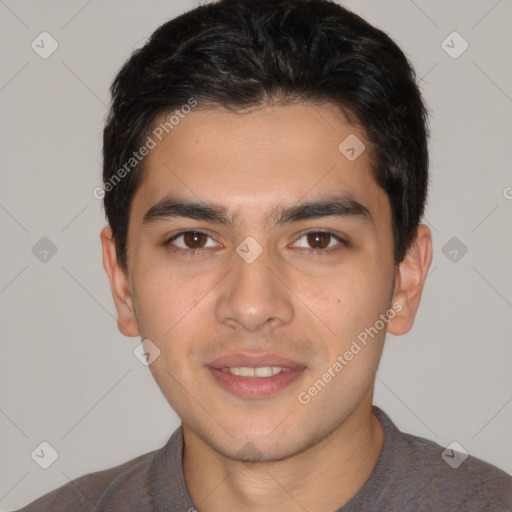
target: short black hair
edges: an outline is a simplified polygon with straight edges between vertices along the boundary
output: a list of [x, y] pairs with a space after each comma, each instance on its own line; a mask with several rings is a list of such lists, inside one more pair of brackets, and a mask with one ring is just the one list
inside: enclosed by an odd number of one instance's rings
[[[109, 225], [112, 229], [120, 264], [127, 271], [126, 247], [131, 201], [141, 181], [144, 160], [139, 152], [159, 117], [174, 111], [181, 116], [195, 104], [200, 108], [223, 107], [237, 111], [247, 108], [303, 102], [329, 104], [340, 109], [353, 123], [362, 126], [372, 147], [372, 173], [376, 182], [387, 194], [391, 206], [395, 264], [401, 262], [412, 242], [425, 208], [428, 185], [428, 114], [416, 81], [414, 69], [405, 55], [389, 36], [335, 2], [324, 0], [222, 0], [202, 5], [165, 23], [155, 31], [144, 46], [134, 52], [118, 73], [111, 87], [112, 101], [104, 132], [103, 152], [104, 206]], [[165, 131], [173, 127], [170, 117]]]

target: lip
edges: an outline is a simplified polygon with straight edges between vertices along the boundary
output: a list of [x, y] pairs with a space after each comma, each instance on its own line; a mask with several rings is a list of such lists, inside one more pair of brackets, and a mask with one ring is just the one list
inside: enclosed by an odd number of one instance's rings
[[[294, 360], [273, 354], [236, 353], [221, 356], [205, 365], [217, 384], [227, 391], [237, 396], [245, 398], [266, 398], [276, 394], [297, 380], [305, 370], [306, 366]], [[248, 377], [238, 376], [222, 370], [222, 368], [237, 367], [254, 367], [276, 366], [290, 370], [268, 377]]]
[[258, 353], [241, 352], [237, 353], [223, 355], [206, 364], [206, 366], [216, 369], [219, 369], [233, 367], [250, 367], [252, 368], [268, 366], [276, 366], [293, 370], [301, 368], [304, 369], [306, 366], [294, 360], [271, 353]]

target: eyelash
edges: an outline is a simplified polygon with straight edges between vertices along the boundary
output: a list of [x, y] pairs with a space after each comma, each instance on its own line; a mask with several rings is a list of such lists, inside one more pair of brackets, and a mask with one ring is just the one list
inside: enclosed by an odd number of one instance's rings
[[[333, 247], [325, 249], [305, 249], [306, 251], [315, 255], [316, 256], [328, 254], [331, 254], [340, 250], [340, 249], [349, 245], [345, 240], [338, 235], [329, 231], [317, 230], [309, 230], [300, 234], [294, 243], [295, 243], [308, 234], [315, 234], [320, 233], [329, 235], [340, 243]], [[181, 253], [192, 256], [196, 256], [205, 251], [205, 248], [193, 249], [183, 249], [172, 244], [173, 241], [182, 236], [188, 233], [196, 233], [205, 235], [210, 238], [213, 239], [208, 233], [198, 230], [185, 230], [174, 235], [165, 241], [163, 245], [170, 248], [171, 251], [177, 253]]]

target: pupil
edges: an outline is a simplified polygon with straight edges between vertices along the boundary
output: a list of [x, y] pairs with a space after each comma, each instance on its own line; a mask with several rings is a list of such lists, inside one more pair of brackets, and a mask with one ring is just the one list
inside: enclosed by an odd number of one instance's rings
[[314, 248], [318, 248], [318, 249], [327, 247], [329, 244], [330, 235], [327, 233], [310, 233], [308, 236], [308, 243]]

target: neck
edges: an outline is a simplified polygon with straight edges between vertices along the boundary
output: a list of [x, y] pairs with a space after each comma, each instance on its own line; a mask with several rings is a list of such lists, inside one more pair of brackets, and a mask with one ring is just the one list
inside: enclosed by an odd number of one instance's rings
[[214, 450], [184, 424], [184, 436], [183, 471], [188, 490], [192, 499], [202, 512], [211, 512], [219, 510], [273, 511], [335, 510], [343, 506], [353, 498], [370, 477], [377, 463], [383, 444], [384, 432], [379, 421], [371, 412], [371, 400], [364, 402], [332, 433], [308, 449], [289, 458], [279, 461], [247, 463], [228, 458]]

